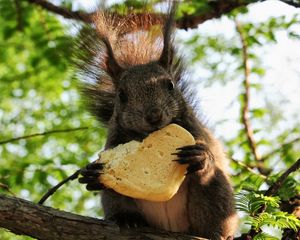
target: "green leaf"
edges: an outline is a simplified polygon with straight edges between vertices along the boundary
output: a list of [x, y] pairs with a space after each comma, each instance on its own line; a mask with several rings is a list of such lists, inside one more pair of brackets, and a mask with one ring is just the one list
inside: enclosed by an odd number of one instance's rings
[[254, 118], [261, 118], [265, 116], [265, 114], [269, 113], [268, 112], [268, 109], [260, 108], [254, 108], [250, 110], [251, 113]]
[[262, 194], [255, 193], [246, 191], [243, 191], [235, 196], [237, 201], [236, 205], [238, 210], [245, 212], [253, 216], [257, 213], [257, 211], [261, 209], [261, 207], [265, 206], [271, 208], [278, 208], [279, 206], [280, 199], [279, 197], [275, 197], [265, 196]]
[[257, 230], [258, 230], [263, 226], [269, 226], [276, 227], [280, 229], [282, 229], [289, 228], [295, 230], [293, 231], [297, 231], [300, 226], [300, 220], [294, 215], [283, 212], [275, 212], [271, 214], [266, 212], [259, 214], [259, 216], [251, 218], [251, 225]]

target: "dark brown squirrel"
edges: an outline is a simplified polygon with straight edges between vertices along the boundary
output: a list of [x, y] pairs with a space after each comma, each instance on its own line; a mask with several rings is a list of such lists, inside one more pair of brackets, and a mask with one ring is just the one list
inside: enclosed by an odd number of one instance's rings
[[188, 164], [187, 175], [177, 194], [171, 200], [164, 202], [154, 202], [127, 197], [106, 188], [99, 181], [99, 176], [103, 166], [98, 163], [91, 163], [82, 170], [79, 182], [87, 184], [87, 190], [101, 190], [101, 198], [105, 219], [114, 221], [121, 226], [133, 227], [145, 225], [170, 231], [186, 233], [212, 239], [231, 239], [237, 227], [237, 219], [234, 207], [233, 192], [226, 173], [226, 159], [221, 146], [218, 142], [196, 116], [193, 106], [194, 97], [191, 93], [188, 80], [184, 77], [184, 69], [181, 57], [176, 55], [173, 40], [175, 4], [170, 9], [163, 23], [158, 23], [146, 17], [142, 20], [133, 14], [122, 19], [107, 13], [99, 13], [96, 18], [92, 27], [82, 31], [78, 54], [77, 62], [85, 79], [83, 86], [83, 92], [91, 111], [108, 130], [108, 134], [105, 149], [112, 148], [120, 144], [133, 140], [142, 141], [149, 133], [162, 128], [171, 123], [176, 123], [190, 132], [195, 137], [196, 145], [182, 147], [176, 154], [178, 164]]

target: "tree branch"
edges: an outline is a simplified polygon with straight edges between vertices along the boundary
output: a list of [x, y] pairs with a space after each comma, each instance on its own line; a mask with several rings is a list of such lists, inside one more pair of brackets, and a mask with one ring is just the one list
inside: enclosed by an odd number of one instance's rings
[[48, 190], [46, 194], [40, 199], [38, 203], [41, 204], [42, 204], [52, 195], [63, 185], [69, 181], [77, 179], [80, 173], [80, 170], [82, 169], [80, 169], [76, 171], [71, 175], [64, 179], [56, 185]]
[[120, 230], [118, 226], [110, 222], [101, 220], [94, 218], [81, 216], [75, 214], [57, 210], [52, 208], [34, 204], [28, 201], [18, 198], [6, 196], [0, 194], [0, 227], [5, 228], [16, 234], [26, 235], [35, 238], [43, 240], [79, 240], [94, 239], [127, 240], [142, 239], [155, 240], [159, 239], [164, 240], [205, 240], [202, 238], [195, 237], [177, 233], [172, 233], [155, 229], [146, 228], [128, 229], [122, 229]]
[[291, 145], [299, 141], [300, 141], [300, 137], [298, 137], [294, 139], [281, 145], [280, 147], [270, 152], [261, 158], [261, 161], [265, 161], [267, 159], [271, 157], [277, 153], [279, 152], [286, 147]]
[[258, 175], [262, 178], [266, 180], [267, 180], [267, 176], [264, 175], [260, 173], [257, 173], [253, 168], [253, 167], [247, 165], [240, 161], [233, 158], [231, 158], [231, 162], [232, 161], [237, 164], [241, 166], [243, 168], [249, 172], [251, 172], [253, 174]]
[[257, 167], [258, 169], [261, 173], [265, 173], [264, 169], [263, 168], [263, 162], [261, 161], [261, 157], [259, 154], [257, 150], [256, 142], [253, 135], [253, 130], [250, 121], [249, 113], [250, 91], [250, 69], [248, 57], [248, 48], [247, 43], [240, 24], [236, 19], [235, 21], [236, 29], [239, 35], [240, 40], [242, 45], [242, 53], [243, 61], [244, 77], [243, 86], [245, 91], [243, 95], [242, 117], [242, 123], [244, 126], [249, 146], [256, 162]]
[[22, 31], [24, 26], [22, 18], [22, 12], [20, 0], [14, 0], [16, 10], [17, 20], [17, 29], [20, 31]]
[[14, 196], [16, 195], [10, 190], [9, 186], [5, 184], [0, 182], [0, 188], [1, 188], [6, 191], [13, 195]]
[[281, 0], [282, 2], [294, 7], [299, 8], [300, 8], [300, 2], [299, 1], [291, 0]]
[[[217, 1], [211, 1], [210, 4], [211, 8], [205, 12], [201, 14], [197, 15], [186, 15], [176, 21], [177, 27], [181, 29], [197, 28], [199, 24], [203, 23], [207, 20], [220, 17], [224, 14], [226, 14], [237, 8], [245, 6], [252, 3], [262, 2], [266, 0], [230, 0], [219, 0]], [[45, 0], [25, 0], [28, 2], [39, 6], [44, 9], [59, 15], [67, 19], [78, 20], [87, 23], [92, 23], [95, 12], [88, 13], [81, 11], [73, 11], [61, 6], [57, 6]], [[161, 21], [162, 16], [159, 14], [155, 14], [151, 14], [151, 20], [156, 22]], [[286, 1], [282, 0], [282, 2], [295, 7], [300, 7], [300, 4], [295, 1]], [[141, 22], [145, 19], [149, 17], [149, 14], [138, 14], [138, 16], [141, 20]], [[120, 14], [119, 17], [123, 17]]]
[[[92, 23], [97, 13], [96, 11], [94, 12], [87, 13], [82, 11], [73, 11], [61, 6], [57, 6], [45, 0], [25, 0], [28, 2], [39, 6], [44, 9], [48, 11], [59, 15], [67, 19], [79, 20], [80, 21], [87, 23]], [[149, 25], [154, 24], [161, 23], [163, 20], [163, 15], [161, 14], [149, 13], [138, 13], [134, 15], [132, 15], [132, 16], [138, 27], [139, 25], [144, 27], [146, 25], [143, 23], [147, 22], [152, 23]], [[120, 19], [120, 20], [125, 16], [119, 15], [121, 14], [114, 13], [114, 17]], [[115, 21], [116, 23], [119, 21]]]
[[92, 18], [95, 13], [88, 13], [81, 11], [72, 11], [66, 8], [61, 6], [57, 6], [45, 0], [25, 0], [28, 2], [39, 6], [43, 8], [44, 9], [59, 15], [67, 19], [79, 20], [87, 23], [91, 23], [92, 22]]
[[[251, 3], [263, 1], [265, 0], [256, 0], [258, 1], [250, 0], [243, 0], [245, 1], [237, 0], [220, 0], [218, 1], [211, 1], [211, 7], [205, 12], [201, 14], [197, 15], [186, 15], [176, 21], [177, 27], [181, 29], [196, 28], [202, 23], [209, 19], [218, 18], [224, 14], [228, 13], [237, 8], [244, 6], [246, 6]], [[86, 23], [91, 23], [96, 12], [87, 13], [82, 11], [73, 11], [61, 6], [57, 6], [45, 0], [25, 0], [28, 2], [39, 6], [46, 10], [47, 10], [68, 19], [72, 19], [82, 21]], [[149, 20], [150, 15], [150, 21], [159, 22], [162, 20], [162, 15], [153, 13], [152, 14], [146, 13], [148, 14], [137, 14], [136, 17], [140, 18], [140, 22], [146, 19]], [[119, 14], [118, 17], [123, 18]]]
[[17, 141], [24, 139], [26, 139], [39, 136], [44, 136], [55, 133], [59, 133], [70, 132], [75, 131], [88, 129], [88, 127], [78, 127], [80, 128], [63, 129], [53, 130], [45, 132], [40, 133], [36, 133], [19, 137], [9, 139], [0, 141], [0, 145], [1, 145]]
[[263, 194], [266, 196], [271, 196], [275, 194], [281, 187], [289, 175], [293, 172], [297, 171], [300, 167], [300, 158], [290, 167], [279, 177], [275, 183], [271, 185], [269, 189]]
[[186, 15], [176, 21], [177, 28], [183, 29], [187, 30], [189, 28], [193, 29], [198, 27], [198, 25], [206, 21], [214, 18], [218, 18], [225, 14], [230, 13], [231, 11], [240, 7], [246, 6], [251, 3], [255, 2], [259, 2], [258, 1], [244, 0], [245, 1], [235, 0], [220, 0], [216, 1], [207, 1], [210, 2], [210, 8], [205, 12], [201, 14], [197, 15]]

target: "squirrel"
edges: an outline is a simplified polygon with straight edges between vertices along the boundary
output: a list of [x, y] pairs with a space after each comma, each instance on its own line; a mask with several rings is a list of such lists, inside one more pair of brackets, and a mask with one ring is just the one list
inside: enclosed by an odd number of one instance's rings
[[158, 22], [145, 13], [143, 19], [132, 13], [121, 18], [109, 13], [99, 12], [95, 18], [92, 26], [82, 31], [78, 52], [77, 63], [84, 78], [82, 90], [90, 110], [108, 130], [108, 134], [105, 149], [112, 148], [120, 144], [135, 140], [142, 141], [147, 135], [172, 123], [180, 125], [192, 134], [196, 141], [195, 145], [182, 147], [176, 154], [178, 164], [188, 164], [186, 177], [179, 190], [168, 202], [154, 202], [126, 197], [106, 187], [98, 180], [103, 167], [101, 163], [91, 163], [81, 170], [82, 177], [78, 181], [86, 186], [87, 190], [101, 190], [101, 198], [105, 219], [114, 221], [121, 227], [131, 227], [148, 226], [174, 232], [180, 232], [216, 240], [223, 239], [232, 239], [237, 226], [237, 217], [234, 206], [233, 192], [226, 170], [227, 161], [221, 145], [203, 123], [198, 119], [193, 102], [195, 97], [191, 93], [189, 83], [184, 74], [184, 67], [182, 59], [176, 52], [173, 39], [175, 24], [174, 16], [177, 4], [173, 4], [164, 18]]

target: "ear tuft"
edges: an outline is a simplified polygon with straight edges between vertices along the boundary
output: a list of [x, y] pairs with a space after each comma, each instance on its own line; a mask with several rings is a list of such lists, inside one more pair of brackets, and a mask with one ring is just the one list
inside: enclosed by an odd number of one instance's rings
[[174, 55], [174, 50], [172, 42], [173, 41], [172, 36], [173, 31], [175, 23], [175, 16], [177, 5], [176, 1], [174, 1], [170, 7], [164, 26], [163, 33], [163, 49], [161, 55], [159, 59], [159, 64], [164, 67], [164, 68], [169, 69], [172, 63]]
[[118, 63], [116, 59], [115, 58], [112, 47], [108, 39], [104, 37], [102, 40], [105, 45], [107, 51], [106, 64], [108, 74], [111, 76], [114, 83], [116, 86], [118, 79], [119, 79], [121, 74], [124, 70]]

